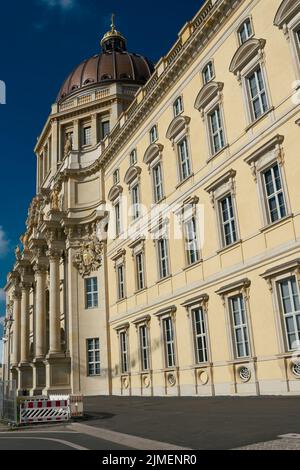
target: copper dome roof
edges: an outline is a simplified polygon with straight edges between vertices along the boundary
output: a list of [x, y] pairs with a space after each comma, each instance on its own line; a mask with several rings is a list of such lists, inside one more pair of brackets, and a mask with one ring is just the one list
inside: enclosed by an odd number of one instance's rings
[[144, 85], [153, 72], [154, 68], [153, 64], [146, 58], [137, 54], [127, 52], [125, 39], [114, 27], [112, 23], [112, 29], [104, 37], [101, 42], [102, 52], [84, 61], [75, 68], [65, 81], [61, 89], [57, 98], [57, 103], [70, 95], [91, 86], [95, 85], [108, 84], [114, 82], [129, 83]]

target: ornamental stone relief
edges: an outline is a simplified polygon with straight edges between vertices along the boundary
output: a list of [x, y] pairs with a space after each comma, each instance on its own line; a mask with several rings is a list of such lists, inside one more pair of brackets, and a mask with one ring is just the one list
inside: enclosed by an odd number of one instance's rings
[[89, 276], [92, 271], [98, 270], [102, 263], [103, 244], [96, 238], [98, 237], [93, 237], [82, 242], [76, 251], [74, 257], [73, 262], [82, 277]]

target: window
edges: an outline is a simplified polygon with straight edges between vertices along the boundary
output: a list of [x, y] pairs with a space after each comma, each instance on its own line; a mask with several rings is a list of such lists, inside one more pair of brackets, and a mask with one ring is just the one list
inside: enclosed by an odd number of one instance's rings
[[172, 319], [169, 317], [164, 319], [163, 320], [163, 333], [164, 337], [165, 357], [166, 367], [174, 367], [176, 364], [175, 351], [174, 332]]
[[150, 144], [154, 143], [158, 138], [158, 133], [157, 126], [155, 125], [151, 128], [150, 133]]
[[197, 236], [196, 220], [194, 216], [187, 221], [185, 223], [185, 240], [187, 260], [188, 265], [191, 265], [199, 261], [199, 250]]
[[238, 31], [239, 41], [241, 45], [245, 43], [253, 34], [251, 20], [248, 18], [242, 25]]
[[95, 376], [100, 375], [100, 345], [99, 338], [95, 338], [93, 339], [88, 339], [87, 342], [87, 362], [88, 376]]
[[140, 216], [140, 196], [139, 185], [137, 184], [131, 189], [132, 195], [133, 214], [133, 218], [134, 220], [139, 218]]
[[203, 309], [201, 306], [196, 308], [192, 309], [192, 317], [194, 337], [196, 363], [204, 363], [208, 361], [207, 341], [205, 321]]
[[223, 126], [222, 121], [221, 113], [219, 104], [213, 111], [209, 113], [208, 117], [209, 121], [209, 127], [211, 143], [212, 154], [216, 154], [224, 147], [225, 143]]
[[119, 169], [116, 169], [113, 174], [113, 181], [114, 185], [118, 184], [120, 181], [120, 173]]
[[127, 333], [128, 332], [124, 331], [120, 333], [120, 342], [121, 362], [121, 372], [124, 373], [128, 373], [129, 369], [128, 358], [128, 340]]
[[178, 143], [178, 153], [179, 157], [180, 173], [180, 180], [182, 181], [186, 179], [186, 178], [190, 176], [191, 172], [190, 160], [188, 147], [187, 140], [185, 137], [182, 141]]
[[132, 166], [136, 164], [137, 162], [137, 153], [136, 149], [133, 149], [130, 154], [130, 165]]
[[146, 325], [143, 325], [139, 327], [140, 350], [141, 358], [141, 368], [144, 372], [150, 369], [149, 347], [148, 329]]
[[296, 30], [295, 32], [297, 44], [299, 48], [300, 46], [300, 25]]
[[121, 217], [120, 208], [120, 204], [121, 203], [117, 202], [114, 207], [115, 211], [115, 222], [116, 236], [120, 235], [121, 231]]
[[168, 250], [168, 246], [167, 241], [165, 238], [161, 238], [163, 239], [158, 240], [157, 245], [158, 254], [159, 274], [160, 279], [162, 279], [168, 276], [169, 274], [169, 269]]
[[203, 81], [204, 85], [210, 82], [214, 77], [214, 71], [212, 62], [209, 62], [204, 68], [202, 72]]
[[268, 110], [268, 106], [267, 97], [264, 80], [261, 67], [259, 65], [255, 71], [250, 74], [247, 78], [248, 89], [249, 93], [249, 99], [251, 115], [253, 120], [257, 119], [261, 116]]
[[225, 197], [219, 201], [220, 216], [222, 229], [223, 242], [224, 246], [228, 246], [237, 241], [236, 225], [234, 212], [232, 200], [232, 196], [230, 194]]
[[137, 290], [141, 290], [145, 288], [144, 266], [144, 256], [142, 252], [141, 252], [137, 254], [135, 258], [136, 266], [137, 289]]
[[101, 123], [101, 138], [104, 139], [110, 132], [110, 122], [108, 121], [104, 121], [102, 122]]
[[125, 268], [124, 264], [119, 264], [121, 265], [117, 266], [117, 275], [118, 293], [118, 300], [123, 300], [125, 297]]
[[163, 187], [162, 174], [162, 170], [161, 163], [159, 163], [153, 167], [152, 172], [153, 177], [154, 195], [154, 199], [156, 203], [162, 200], [163, 198]]
[[248, 328], [246, 319], [246, 315], [244, 303], [244, 299], [242, 295], [238, 295], [229, 299], [231, 316], [232, 325], [233, 331], [233, 339], [235, 351], [235, 354], [237, 358], [245, 357], [249, 356], [249, 349]]
[[286, 207], [284, 194], [282, 184], [281, 174], [279, 165], [276, 163], [271, 167], [262, 173], [264, 189], [269, 222], [274, 222], [286, 216]]
[[86, 303], [86, 309], [97, 308], [98, 306], [98, 284], [97, 279], [98, 278], [94, 277], [93, 278], [89, 278], [85, 279], [85, 283]]
[[173, 105], [173, 112], [175, 118], [183, 112], [183, 103], [182, 98], [180, 95], [175, 101]]
[[297, 285], [297, 280], [295, 276], [279, 281], [279, 288], [280, 300], [283, 317], [288, 349], [291, 350], [299, 348], [300, 344], [300, 310], [299, 289]]
[[90, 126], [88, 127], [84, 127], [83, 132], [83, 145], [88, 146], [86, 145], [91, 145], [92, 141], [91, 140], [91, 128]]

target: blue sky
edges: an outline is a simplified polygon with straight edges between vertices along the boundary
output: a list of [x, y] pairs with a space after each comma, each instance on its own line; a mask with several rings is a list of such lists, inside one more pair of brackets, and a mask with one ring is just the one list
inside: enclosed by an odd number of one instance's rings
[[[178, 32], [186, 21], [192, 18], [204, 0], [186, 0], [182, 3], [171, 0], [144, 2], [133, 0], [122, 1], [86, 0], [12, 0], [8, 2], [1, 2], [0, 46], [0, 80], [5, 81], [7, 90], [7, 105], [0, 105], [0, 146], [1, 168], [0, 203], [0, 288], [6, 283], [6, 274], [10, 269], [14, 259], [14, 250], [25, 227], [28, 205], [35, 192], [35, 179], [36, 165], [33, 147], [64, 79], [74, 67], [84, 59], [99, 51], [99, 41], [109, 28], [111, 12], [115, 12], [117, 28], [127, 37], [129, 50], [146, 55], [154, 62], [167, 52], [176, 40]], [[0, 318], [5, 312], [4, 291], [0, 290]], [[0, 325], [0, 339], [2, 333]]]

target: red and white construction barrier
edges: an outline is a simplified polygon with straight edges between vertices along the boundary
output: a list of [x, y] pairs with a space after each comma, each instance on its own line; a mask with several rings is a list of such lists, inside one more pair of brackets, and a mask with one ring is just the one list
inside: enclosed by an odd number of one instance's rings
[[83, 399], [83, 395], [62, 395], [54, 394], [56, 395], [51, 395], [49, 396], [50, 400], [68, 400], [69, 407], [70, 409], [70, 416], [73, 417], [83, 417], [84, 415]]
[[66, 421], [70, 419], [70, 409], [69, 405], [68, 400], [59, 400], [37, 399], [31, 399], [25, 401], [20, 404], [20, 423], [23, 424], [29, 423], [61, 421]]

